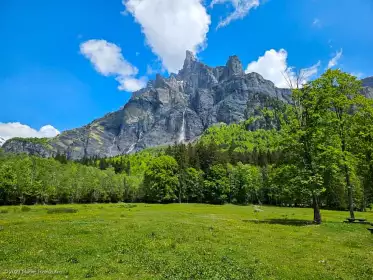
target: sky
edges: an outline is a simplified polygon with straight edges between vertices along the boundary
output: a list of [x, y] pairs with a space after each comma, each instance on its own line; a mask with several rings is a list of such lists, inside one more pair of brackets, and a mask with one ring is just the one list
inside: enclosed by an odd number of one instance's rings
[[373, 75], [373, 0], [143, 0], [0, 0], [0, 137], [7, 139], [14, 137], [52, 137], [63, 131], [85, 125], [109, 112], [117, 110], [127, 102], [133, 92], [141, 88], [159, 72], [166, 76], [181, 69], [187, 49], [192, 51], [199, 60], [211, 66], [225, 65], [229, 56], [238, 54], [246, 72], [257, 72], [280, 87], [288, 87], [283, 73], [292, 78], [297, 71], [304, 71], [304, 82], [316, 77], [329, 68], [338, 68], [362, 78]]

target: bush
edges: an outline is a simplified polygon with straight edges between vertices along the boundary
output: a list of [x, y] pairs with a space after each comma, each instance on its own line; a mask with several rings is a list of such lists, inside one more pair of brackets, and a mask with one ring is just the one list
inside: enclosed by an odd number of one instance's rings
[[74, 213], [78, 212], [78, 210], [73, 208], [49, 208], [48, 210], [47, 208], [47, 213], [50, 214], [67, 213]]
[[5, 214], [9, 212], [7, 209], [2, 209], [1, 211], [0, 209], [0, 214]]

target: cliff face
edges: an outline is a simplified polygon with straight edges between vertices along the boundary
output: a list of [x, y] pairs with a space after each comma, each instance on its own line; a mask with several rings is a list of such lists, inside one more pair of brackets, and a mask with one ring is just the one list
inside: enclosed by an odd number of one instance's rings
[[372, 77], [368, 77], [362, 80], [362, 83], [364, 87], [372, 87], [373, 89], [373, 75]]
[[43, 142], [15, 139], [7, 141], [3, 146], [4, 150], [10, 152], [22, 152], [47, 157], [53, 156], [58, 153], [65, 154], [71, 159], [77, 159], [96, 156], [105, 157], [134, 152], [148, 147], [192, 140], [202, 134], [205, 129], [216, 123], [223, 122], [228, 124], [246, 119], [255, 113], [255, 108], [262, 105], [264, 99], [268, 97], [277, 99], [284, 102], [290, 102], [290, 90], [276, 88], [273, 83], [264, 79], [257, 73], [245, 74], [237, 56], [230, 57], [225, 66], [210, 67], [196, 60], [192, 53], [187, 52], [183, 68], [178, 74], [172, 74], [167, 78], [157, 75], [155, 80], [149, 82], [146, 88], [134, 93], [128, 103], [120, 110], [106, 115], [83, 127], [63, 132], [56, 137]]
[[372, 99], [373, 97], [373, 77], [369, 77], [362, 80], [362, 84], [364, 88], [363, 91], [363, 95], [367, 97]]

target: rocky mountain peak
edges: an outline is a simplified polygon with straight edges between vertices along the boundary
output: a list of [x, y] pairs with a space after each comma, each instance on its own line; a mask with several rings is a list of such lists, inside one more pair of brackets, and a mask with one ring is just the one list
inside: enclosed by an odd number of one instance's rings
[[154, 87], [157, 88], [161, 88], [165, 86], [165, 80], [163, 76], [158, 73], [157, 72], [156, 77], [154, 83]]
[[270, 97], [285, 102], [289, 102], [290, 90], [276, 88], [272, 82], [266, 80], [258, 74], [252, 73], [245, 75], [242, 64], [237, 56], [231, 56], [225, 66], [211, 67], [197, 60], [192, 51], [187, 51], [183, 67], [178, 74], [170, 74], [168, 78], [158, 74], [153, 81], [149, 81], [147, 87], [133, 93], [129, 101], [121, 110], [108, 114], [101, 118], [95, 120], [88, 125], [72, 130], [66, 131], [45, 143], [37, 143], [22, 141], [16, 139], [8, 141], [3, 145], [3, 149], [8, 152], [20, 152], [48, 157], [58, 154], [65, 154], [70, 159], [79, 159], [87, 157], [109, 157], [134, 152], [148, 147], [191, 141], [199, 136], [210, 126], [219, 123], [236, 123], [256, 114], [256, 108], [264, 106], [263, 101]]
[[192, 51], [187, 50], [186, 52], [186, 56], [184, 61], [183, 68], [181, 71], [186, 72], [191, 71], [193, 68], [193, 66], [197, 60], [195, 56]]
[[235, 56], [230, 56], [226, 64], [225, 73], [225, 77], [228, 78], [234, 76], [240, 76], [244, 75], [243, 67], [241, 62], [237, 55], [233, 55]]
[[191, 51], [187, 50], [186, 53], [185, 63], [192, 61], [195, 61], [196, 59], [194, 53]]

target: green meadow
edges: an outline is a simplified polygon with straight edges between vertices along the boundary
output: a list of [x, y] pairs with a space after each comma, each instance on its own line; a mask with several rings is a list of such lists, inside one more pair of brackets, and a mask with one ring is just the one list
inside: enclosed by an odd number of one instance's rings
[[[264, 207], [226, 205], [222, 206], [191, 204], [106, 204], [41, 206], [16, 206], [0, 207], [0, 279], [204, 279], [373, 279], [373, 236], [367, 229], [367, 225], [341, 223], [349, 214], [344, 212], [322, 210], [323, 223], [319, 225], [310, 224], [313, 218], [313, 209], [297, 208]], [[373, 212], [357, 213], [357, 217], [369, 219], [373, 223]]]

